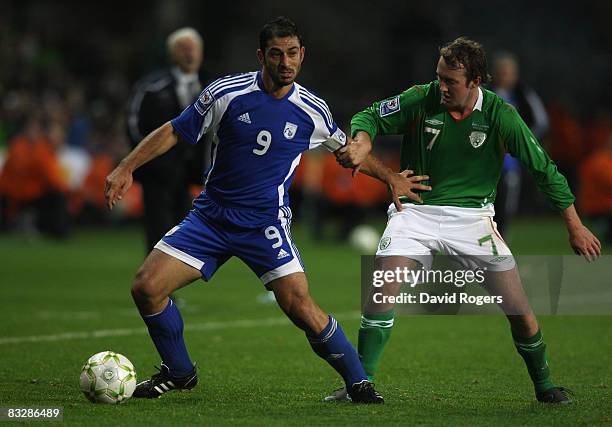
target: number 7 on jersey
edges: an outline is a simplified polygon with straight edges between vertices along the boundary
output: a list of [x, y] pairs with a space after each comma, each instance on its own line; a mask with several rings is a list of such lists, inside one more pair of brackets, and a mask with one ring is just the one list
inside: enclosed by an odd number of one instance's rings
[[433, 146], [441, 131], [438, 129], [427, 127], [425, 127], [424, 130], [427, 133], [431, 133], [434, 135], [429, 143], [426, 148], [427, 150], [431, 150]]

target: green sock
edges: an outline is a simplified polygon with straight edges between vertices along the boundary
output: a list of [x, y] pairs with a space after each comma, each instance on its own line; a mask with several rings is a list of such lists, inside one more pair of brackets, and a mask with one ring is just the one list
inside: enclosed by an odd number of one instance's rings
[[530, 338], [519, 337], [513, 334], [514, 343], [518, 352], [525, 362], [531, 379], [533, 381], [536, 393], [541, 392], [554, 387], [550, 377], [550, 372], [546, 357], [546, 345], [543, 341], [543, 339], [540, 329], [536, 334]]
[[358, 338], [358, 351], [361, 362], [369, 380], [373, 381], [374, 376], [379, 364], [384, 347], [389, 339], [394, 321], [394, 310], [387, 311], [389, 312], [374, 314], [366, 314], [362, 315]]

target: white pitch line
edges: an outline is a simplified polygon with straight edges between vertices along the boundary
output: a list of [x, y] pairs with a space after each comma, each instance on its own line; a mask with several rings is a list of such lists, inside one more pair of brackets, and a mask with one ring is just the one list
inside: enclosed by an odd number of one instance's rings
[[[0, 338], [0, 345], [65, 341], [73, 340], [124, 336], [143, 335], [148, 333], [147, 328], [143, 327], [131, 328], [113, 329], [79, 332], [68, 332], [56, 334], [28, 336]], [[269, 326], [282, 326], [292, 324], [287, 317], [275, 317], [274, 318], [252, 319], [238, 320], [222, 322], [209, 322], [190, 324], [185, 325], [185, 330], [190, 331], [196, 331], [217, 330], [239, 328], [251, 328]], [[342, 319], [347, 320], [359, 318], [360, 313], [355, 311], [353, 312], [347, 312], [334, 315], [337, 319]]]

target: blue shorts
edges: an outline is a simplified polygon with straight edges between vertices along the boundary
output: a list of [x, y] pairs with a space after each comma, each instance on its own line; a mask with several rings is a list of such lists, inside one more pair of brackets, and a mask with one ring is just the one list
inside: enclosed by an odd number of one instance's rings
[[[156, 244], [155, 248], [186, 263], [200, 271], [204, 280], [208, 281], [223, 264], [233, 256], [238, 257], [256, 274], [265, 285], [271, 281], [296, 272], [304, 272], [303, 264], [297, 248], [293, 242], [290, 231], [291, 211], [287, 206], [279, 208], [278, 217], [265, 223], [250, 227], [244, 225], [245, 212], [222, 207], [209, 200], [206, 210], [193, 209], [181, 223], [173, 228]], [[232, 221], [234, 214], [238, 214], [238, 220]]]

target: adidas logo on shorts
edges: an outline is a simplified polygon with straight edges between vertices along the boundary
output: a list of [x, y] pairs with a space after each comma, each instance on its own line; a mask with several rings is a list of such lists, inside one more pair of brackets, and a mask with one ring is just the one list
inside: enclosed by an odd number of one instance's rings
[[277, 257], [277, 259], [281, 259], [290, 256], [284, 249], [281, 249], [278, 254]]

